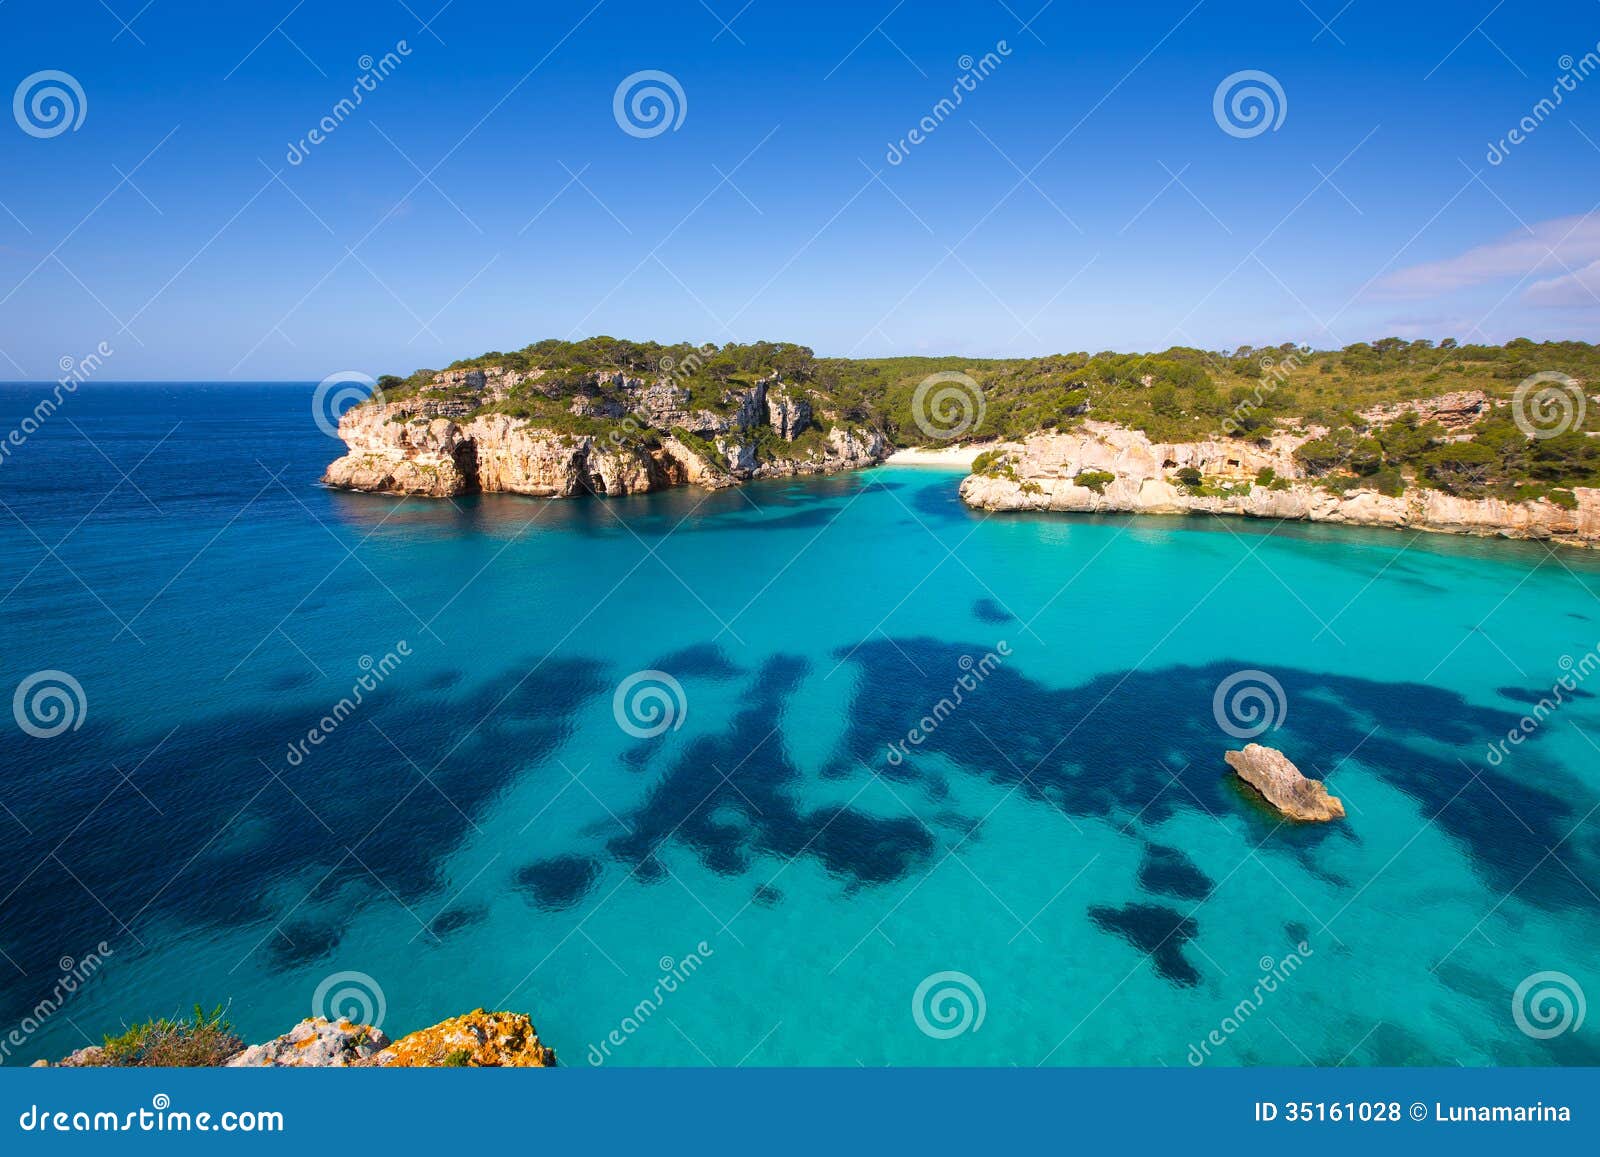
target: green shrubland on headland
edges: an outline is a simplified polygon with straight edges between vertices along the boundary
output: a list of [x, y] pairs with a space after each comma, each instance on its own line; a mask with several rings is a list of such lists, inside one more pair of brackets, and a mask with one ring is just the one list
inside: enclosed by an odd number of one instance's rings
[[[477, 412], [503, 412], [560, 431], [602, 435], [626, 424], [625, 379], [666, 380], [687, 393], [689, 406], [714, 412], [737, 403], [739, 388], [766, 377], [808, 391], [818, 407], [843, 421], [877, 428], [896, 446], [1006, 440], [1040, 431], [1067, 430], [1090, 418], [1141, 430], [1158, 442], [1194, 441], [1225, 436], [1260, 439], [1282, 431], [1311, 435], [1296, 455], [1308, 472], [1333, 490], [1361, 484], [1389, 493], [1414, 484], [1465, 496], [1536, 497], [1569, 503], [1571, 486], [1600, 486], [1600, 405], [1590, 406], [1583, 390], [1600, 374], [1600, 348], [1586, 342], [1516, 340], [1497, 346], [1389, 338], [1325, 351], [1283, 344], [1222, 352], [1176, 346], [1157, 353], [1078, 352], [1015, 360], [950, 357], [822, 358], [803, 345], [775, 342], [697, 346], [596, 337], [572, 342], [549, 340], [453, 362], [446, 372], [492, 368], [527, 377], [506, 396], [487, 403], [466, 387], [440, 383], [440, 371], [428, 369], [378, 382], [386, 400], [457, 395]], [[946, 427], [919, 414], [918, 386], [936, 374], [970, 381], [973, 396], [964, 421]], [[1468, 425], [1448, 425], [1420, 402], [1456, 393], [1481, 394], [1483, 406]], [[1537, 382], [1538, 397], [1517, 398], [1530, 378]], [[1527, 415], [1523, 403], [1560, 412]]]

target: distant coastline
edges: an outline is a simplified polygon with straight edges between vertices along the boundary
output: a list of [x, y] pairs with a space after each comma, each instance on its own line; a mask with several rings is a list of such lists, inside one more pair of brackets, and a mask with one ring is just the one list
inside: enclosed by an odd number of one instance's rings
[[[960, 496], [971, 507], [993, 510], [1216, 514], [1600, 545], [1600, 427], [1585, 384], [1600, 375], [1600, 348], [1580, 342], [1475, 346], [1389, 338], [1326, 352], [1290, 345], [1225, 353], [1176, 347], [1158, 354], [1072, 354], [1016, 360], [818, 358], [806, 346], [773, 342], [696, 346], [595, 337], [575, 342], [548, 340], [394, 378], [336, 374], [317, 388], [318, 421], [347, 445], [322, 478], [335, 488], [425, 497], [502, 492], [544, 497], [617, 496], [691, 485], [715, 490], [757, 479], [852, 471], [884, 463], [968, 471]], [[320, 412], [331, 396], [360, 399], [340, 414]]]

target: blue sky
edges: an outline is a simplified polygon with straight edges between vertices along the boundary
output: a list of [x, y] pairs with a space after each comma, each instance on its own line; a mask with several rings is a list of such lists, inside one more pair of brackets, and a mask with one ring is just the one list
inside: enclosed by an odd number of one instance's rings
[[[1305, 341], [1323, 347], [1394, 334], [1479, 340], [1594, 336], [1600, 315], [1600, 152], [1600, 74], [1575, 82], [1556, 108], [1534, 109], [1600, 40], [1600, 5], [1202, 0], [1112, 5], [1005, 0], [785, 4], [772, 0], [561, 0], [524, 6], [468, 0], [280, 0], [197, 5], [168, 0], [9, 0], [0, 7], [0, 58], [6, 92], [41, 70], [68, 72], [85, 94], [80, 126], [41, 138], [0, 117], [0, 377], [47, 378], [103, 341], [115, 351], [104, 374], [122, 379], [314, 380], [340, 370], [399, 373], [537, 339], [601, 333], [666, 340], [796, 340], [827, 354], [954, 353], [974, 356]], [[622, 131], [612, 109], [618, 84], [642, 69], [670, 73], [684, 94], [681, 124], [649, 138]], [[1251, 137], [1229, 134], [1213, 115], [1218, 83], [1242, 69], [1269, 73], [1283, 93], [1281, 124]], [[286, 155], [355, 85], [365, 58], [392, 52], [399, 64], [296, 165]], [[885, 157], [964, 75], [963, 57], [999, 60], [897, 165]], [[1491, 165], [1487, 151], [1530, 115], [1536, 126]]]

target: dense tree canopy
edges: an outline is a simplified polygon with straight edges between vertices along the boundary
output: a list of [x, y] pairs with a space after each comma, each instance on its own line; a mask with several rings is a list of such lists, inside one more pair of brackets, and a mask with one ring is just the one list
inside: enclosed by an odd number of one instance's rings
[[[962, 440], [992, 440], [1069, 427], [1089, 417], [1142, 429], [1155, 439], [1175, 441], [1228, 435], [1256, 439], [1280, 430], [1327, 431], [1301, 448], [1301, 463], [1333, 487], [1361, 482], [1394, 491], [1407, 484], [1432, 485], [1459, 493], [1526, 493], [1600, 482], [1600, 444], [1588, 435], [1600, 431], [1600, 403], [1588, 407], [1584, 422], [1556, 437], [1532, 438], [1512, 421], [1507, 404], [1521, 381], [1552, 369], [1584, 384], [1600, 377], [1600, 349], [1587, 343], [1514, 340], [1501, 347], [1388, 337], [1322, 352], [1286, 344], [1215, 351], [1183, 346], [1146, 354], [1077, 352], [1022, 359], [978, 359], [951, 357], [819, 358], [805, 345], [765, 341], [700, 346], [596, 337], [573, 342], [546, 339], [513, 351], [494, 351], [446, 366], [453, 371], [496, 366], [521, 374], [543, 372], [496, 408], [557, 424], [591, 426], [595, 420], [570, 416], [570, 397], [596, 393], [597, 375], [619, 372], [649, 381], [668, 380], [688, 391], [693, 405], [715, 410], [737, 403], [738, 392], [759, 378], [775, 378], [809, 393], [818, 411], [832, 421], [878, 428], [896, 445], [927, 443], [931, 438], [917, 421], [913, 402], [918, 386], [933, 374], [966, 375], [981, 396], [981, 414], [955, 435]], [[1468, 389], [1481, 390], [1497, 404], [1464, 441], [1412, 416], [1375, 424], [1359, 417], [1363, 410]], [[406, 378], [383, 378], [386, 397], [434, 391], [435, 370], [420, 370]]]

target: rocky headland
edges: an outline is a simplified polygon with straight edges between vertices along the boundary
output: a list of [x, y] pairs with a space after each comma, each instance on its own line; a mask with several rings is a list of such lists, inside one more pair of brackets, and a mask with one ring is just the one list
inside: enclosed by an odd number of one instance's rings
[[[599, 336], [576, 341], [548, 339], [378, 381], [372, 396], [342, 413], [335, 431], [347, 448], [322, 477], [329, 487], [435, 498], [495, 491], [545, 497], [634, 494], [681, 486], [726, 487], [756, 479], [859, 469], [886, 461], [970, 469], [959, 491], [968, 506], [989, 510], [1212, 514], [1513, 538], [1583, 546], [1600, 544], [1600, 398], [1585, 384], [1600, 376], [1600, 347], [1577, 342], [1483, 346], [1393, 338], [1324, 351], [1290, 346], [1215, 352], [1179, 347], [1152, 354], [1065, 354], [1033, 359], [823, 358], [795, 343], [660, 344]], [[319, 386], [320, 400], [345, 374]]]
[[[487, 368], [438, 372], [423, 389], [392, 401], [376, 398], [347, 410], [337, 428], [348, 452], [328, 466], [322, 480], [326, 485], [352, 490], [435, 497], [501, 492], [547, 497], [632, 494], [686, 485], [720, 488], [754, 479], [857, 469], [881, 462], [890, 449], [881, 433], [832, 413], [817, 393], [786, 382], [775, 374], [719, 390], [710, 405], [698, 404], [691, 389], [667, 376], [653, 380], [613, 370], [544, 381], [544, 372]], [[514, 403], [530, 397], [544, 405], [531, 408]]]
[[[1530, 501], [1452, 495], [1439, 489], [1413, 485], [1391, 494], [1358, 484], [1335, 489], [1309, 476], [1294, 452], [1319, 431], [1281, 432], [1255, 440], [1225, 438], [1190, 442], [1154, 442], [1141, 431], [1088, 419], [1070, 432], [1037, 434], [999, 444], [974, 464], [974, 473], [961, 482], [960, 495], [969, 507], [998, 511], [1045, 511], [1166, 515], [1214, 514], [1537, 540], [1587, 547], [1600, 546], [1600, 490], [1575, 486], [1570, 507], [1542, 498]], [[1460, 409], [1447, 410], [1459, 420]]]

